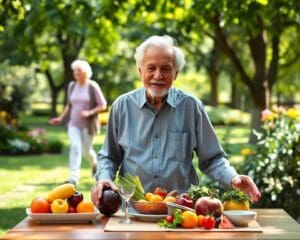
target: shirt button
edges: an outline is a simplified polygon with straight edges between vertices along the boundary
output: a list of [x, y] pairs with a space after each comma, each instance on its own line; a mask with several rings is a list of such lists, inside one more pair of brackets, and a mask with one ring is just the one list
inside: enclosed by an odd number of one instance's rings
[[157, 179], [159, 177], [156, 175], [154, 175], [154, 178]]
[[158, 156], [158, 155], [156, 155], [155, 157], [157, 160]]
[[158, 139], [159, 137], [158, 133], [157, 135], [156, 133], [155, 138]]

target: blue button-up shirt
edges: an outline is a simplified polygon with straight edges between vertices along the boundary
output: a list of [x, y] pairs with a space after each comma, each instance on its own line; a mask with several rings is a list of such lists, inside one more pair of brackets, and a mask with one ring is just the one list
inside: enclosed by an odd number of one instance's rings
[[98, 155], [98, 170], [96, 176], [96, 180], [102, 179], [109, 180], [113, 180], [118, 169], [121, 175], [128, 172], [132, 175], [139, 176], [144, 187], [145, 191], [152, 191], [157, 186], [165, 188], [169, 191], [173, 189], [177, 189], [181, 192], [187, 191], [191, 184], [199, 184], [199, 180], [192, 161], [194, 153], [198, 155], [198, 165], [201, 171], [224, 184], [230, 185], [232, 177], [237, 174], [234, 168], [230, 166], [226, 156], [215, 134], [211, 124], [200, 100], [184, 92], [174, 88], [171, 88], [165, 102], [159, 110], [155, 111], [147, 102], [145, 88], [141, 88], [123, 95], [116, 99], [112, 106], [108, 124], [106, 138], [103, 146]]

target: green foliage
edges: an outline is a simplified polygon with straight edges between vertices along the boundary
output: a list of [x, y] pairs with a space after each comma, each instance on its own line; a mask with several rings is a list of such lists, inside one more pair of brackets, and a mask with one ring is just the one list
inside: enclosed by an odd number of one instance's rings
[[282, 108], [272, 110], [267, 110], [263, 111], [262, 116], [263, 123], [261, 132], [255, 132], [258, 139], [256, 154], [251, 155], [247, 155], [246, 160], [245, 172], [253, 177], [260, 190], [262, 193], [262, 198], [259, 203], [259, 206], [264, 207], [282, 207], [291, 215], [296, 218], [300, 216], [300, 211], [299, 202], [296, 200], [300, 198], [300, 132], [299, 113], [293, 108], [286, 110]]
[[191, 185], [188, 191], [189, 196], [193, 199], [194, 203], [201, 197], [208, 196], [214, 196], [218, 194], [216, 189], [202, 185], [201, 186], [195, 185]]
[[29, 131], [27, 130], [23, 130], [18, 128], [14, 128], [8, 125], [0, 125], [0, 153], [3, 154], [13, 155], [24, 154], [39, 154], [45, 152], [57, 153], [62, 151], [63, 146], [62, 142], [57, 140], [48, 142], [48, 140], [45, 129], [40, 128], [36, 128]]
[[8, 1], [4, 0], [0, 0], [0, 32], [4, 31], [5, 30], [5, 26], [9, 18], [13, 18], [17, 20], [23, 19], [24, 17], [24, 13], [25, 11], [22, 1], [18, 0], [10, 0]]
[[3, 111], [7, 114], [3, 117], [4, 123], [15, 124], [19, 117], [20, 113], [26, 111], [30, 105], [30, 97], [34, 90], [34, 85], [32, 72], [24, 68], [18, 67], [10, 67], [6, 65], [0, 65], [0, 111]]
[[249, 124], [250, 120], [250, 116], [249, 113], [243, 112], [240, 110], [236, 109], [232, 109], [225, 106], [215, 107], [210, 106], [206, 106], [206, 110], [212, 123], [216, 125], [241, 125], [239, 124], [245, 125]]
[[63, 149], [64, 146], [62, 142], [58, 140], [49, 140], [47, 148], [47, 152], [52, 153], [61, 153]]
[[182, 212], [182, 210], [180, 209], [174, 209], [173, 213], [174, 219], [172, 223], [167, 222], [165, 219], [161, 219], [158, 223], [158, 224], [160, 227], [169, 228], [174, 228], [178, 227], [181, 223], [183, 219]]
[[226, 201], [244, 202], [246, 201], [250, 202], [250, 197], [246, 194], [243, 192], [239, 190], [230, 190], [225, 192], [222, 195], [222, 200], [223, 202]]

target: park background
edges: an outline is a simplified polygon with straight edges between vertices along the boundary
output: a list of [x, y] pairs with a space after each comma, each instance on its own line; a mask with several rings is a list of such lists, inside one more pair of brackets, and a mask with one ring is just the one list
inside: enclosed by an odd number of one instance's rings
[[[0, 0], [0, 188], [0, 236], [26, 216], [25, 211], [33, 197], [46, 194], [50, 189], [66, 180], [68, 173], [68, 141], [64, 126], [48, 126], [48, 119], [60, 113], [66, 100], [66, 87], [72, 79], [71, 62], [78, 58], [87, 60], [93, 68], [93, 79], [97, 80], [110, 106], [116, 97], [142, 85], [137, 75], [133, 55], [135, 47], [142, 41], [153, 34], [172, 36], [185, 53], [187, 64], [174, 83], [176, 87], [188, 91], [203, 101], [220, 140], [232, 163], [240, 172], [252, 175], [263, 193], [263, 198], [255, 207], [282, 207], [299, 222], [300, 210], [299, 204], [300, 154], [299, 140], [300, 78], [299, 66], [300, 62], [300, 2], [296, 0], [245, 0], [227, 1], [223, 0], [199, 1], [183, 0], [128, 1], [92, 0]], [[88, 199], [90, 188], [94, 182], [87, 162], [83, 161], [79, 188]], [[95, 148], [98, 152], [104, 140], [109, 110], [100, 114], [103, 130], [95, 139]], [[217, 185], [197, 171], [203, 185], [212, 186]]]

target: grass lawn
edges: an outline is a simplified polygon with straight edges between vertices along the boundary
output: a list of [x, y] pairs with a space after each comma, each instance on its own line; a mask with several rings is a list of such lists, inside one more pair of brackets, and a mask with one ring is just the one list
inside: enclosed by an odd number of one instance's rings
[[[27, 116], [22, 118], [22, 122], [31, 128], [41, 127], [46, 129], [49, 137], [53, 139], [58, 138], [62, 140], [65, 144], [65, 148], [63, 154], [55, 154], [51, 155], [47, 154], [41, 155], [17, 156], [0, 156], [0, 188], [1, 195], [0, 196], [0, 237], [11, 228], [26, 216], [25, 209], [34, 197], [40, 195], [46, 196], [49, 191], [55, 186], [65, 181], [68, 177], [68, 140], [66, 132], [63, 127], [53, 126], [49, 126], [46, 117], [37, 117]], [[243, 161], [240, 152], [241, 148], [246, 145], [249, 131], [246, 127], [223, 127], [216, 127], [216, 132], [221, 141], [225, 142], [224, 147], [230, 154], [233, 164], [239, 164]], [[86, 199], [90, 199], [90, 189], [95, 180], [91, 177], [91, 170], [88, 161], [83, 161], [82, 163], [80, 183], [78, 187], [79, 191], [83, 192]], [[95, 138], [95, 150], [98, 151], [104, 140], [105, 128], [103, 128], [101, 134]]]

